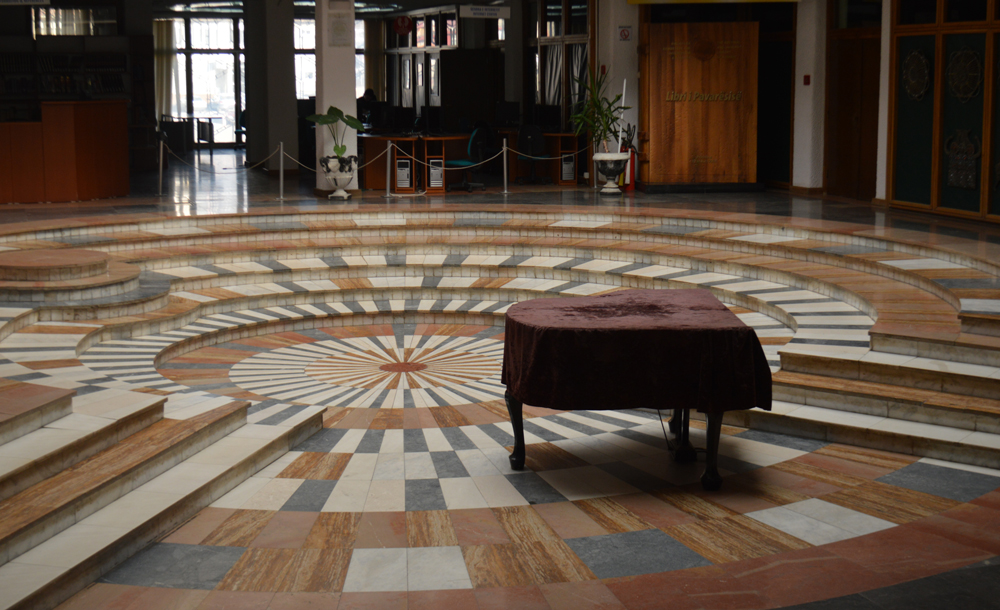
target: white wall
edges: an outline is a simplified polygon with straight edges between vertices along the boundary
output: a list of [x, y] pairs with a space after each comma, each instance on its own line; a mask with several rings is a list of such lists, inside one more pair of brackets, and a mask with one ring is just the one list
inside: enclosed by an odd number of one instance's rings
[[[316, 29], [317, 93], [316, 104], [317, 112], [324, 113], [331, 104], [351, 115], [355, 115], [357, 97], [355, 92], [354, 6], [351, 1], [316, 0]], [[319, 157], [333, 154], [333, 143], [327, 128], [316, 128], [317, 158], [312, 161], [317, 170], [317, 189], [331, 190], [318, 161]], [[355, 130], [348, 129], [346, 139], [347, 155], [357, 155], [357, 139]], [[351, 35], [339, 41], [331, 29], [335, 25], [349, 25]], [[359, 188], [353, 181], [349, 188], [354, 189]], [[308, 164], [308, 159], [302, 162]]]
[[[597, 29], [597, 69], [606, 65], [608, 72], [608, 93], [612, 95], [621, 93], [624, 79], [628, 79], [624, 105], [631, 108], [624, 113], [624, 121], [638, 126], [639, 90], [639, 61], [637, 51], [637, 41], [639, 33], [639, 6], [629, 4], [622, 0], [600, 0], [595, 21]], [[631, 26], [631, 35], [629, 41], [621, 41], [620, 36], [621, 26]]]
[[889, 109], [891, 30], [892, 0], [883, 0], [881, 38], [880, 77], [878, 116], [878, 138], [875, 199], [884, 199], [887, 195], [888, 155]]
[[[825, 119], [826, 15], [827, 0], [801, 0], [798, 5], [796, 42], [794, 115], [793, 132], [793, 160], [792, 183], [793, 187], [818, 188], [823, 186], [824, 126]], [[810, 75], [811, 85], [804, 85], [804, 75]]]

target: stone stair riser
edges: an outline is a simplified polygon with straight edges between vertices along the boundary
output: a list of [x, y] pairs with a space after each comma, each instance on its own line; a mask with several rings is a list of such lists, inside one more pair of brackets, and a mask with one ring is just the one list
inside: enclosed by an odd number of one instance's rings
[[45, 405], [6, 420], [0, 424], [0, 445], [5, 444], [66, 416], [72, 412], [72, 394], [68, 394]]
[[[728, 411], [723, 419], [725, 424], [765, 431], [809, 438], [834, 443], [840, 443], [897, 453], [938, 459], [994, 469], [1000, 469], [1000, 449], [977, 446], [950, 441], [876, 430], [859, 428], [796, 418], [754, 409], [749, 411]], [[704, 415], [692, 412], [692, 418], [704, 420]]]
[[938, 343], [905, 337], [886, 335], [873, 331], [870, 335], [871, 346], [873, 351], [944, 360], [969, 364], [1000, 367], [1000, 350], [985, 348], [979, 348], [951, 343]]
[[246, 408], [237, 410], [199, 430], [168, 450], [143, 463], [129, 472], [119, 474], [87, 495], [60, 507], [44, 519], [31, 524], [0, 543], [0, 558], [10, 561], [67, 528], [89, 516], [117, 499], [224, 437], [245, 424]]
[[298, 444], [322, 428], [322, 414], [318, 413], [290, 429], [284, 434], [268, 443], [253, 454], [246, 457], [188, 495], [158, 513], [155, 518], [142, 523], [120, 538], [116, 543], [98, 551], [84, 563], [73, 568], [31, 595], [10, 606], [10, 610], [50, 610], [105, 574], [152, 542], [179, 526]]
[[992, 399], [1000, 399], [1000, 379], [936, 371], [911, 367], [903, 367], [872, 362], [832, 358], [814, 355], [781, 353], [781, 368], [785, 371], [873, 382]]
[[835, 410], [945, 426], [949, 427], [995, 434], [1000, 434], [1000, 414], [996, 415], [967, 411], [915, 401], [909, 401], [887, 398], [883, 396], [830, 391], [830, 390], [797, 385], [789, 385], [775, 382], [773, 386], [773, 399], [781, 401]]
[[62, 447], [57, 451], [23, 466], [0, 478], [0, 500], [4, 500], [37, 483], [90, 457], [162, 419], [165, 399], [129, 415], [107, 426]]

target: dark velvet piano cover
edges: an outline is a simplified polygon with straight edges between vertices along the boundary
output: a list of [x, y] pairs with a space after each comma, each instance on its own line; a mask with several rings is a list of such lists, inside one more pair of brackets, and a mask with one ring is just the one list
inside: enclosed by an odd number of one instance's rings
[[598, 410], [640, 408], [685, 408], [708, 412], [771, 407], [771, 376], [763, 350], [753, 329], [745, 325], [708, 290], [694, 289], [626, 290], [603, 296], [530, 300], [513, 305], [506, 314], [505, 343], [502, 380], [513, 395], [525, 404], [562, 410]]

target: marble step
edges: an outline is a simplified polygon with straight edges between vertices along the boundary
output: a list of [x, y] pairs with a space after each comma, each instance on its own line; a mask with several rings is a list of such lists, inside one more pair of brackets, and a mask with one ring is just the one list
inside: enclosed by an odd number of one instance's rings
[[245, 424], [249, 402], [235, 401], [187, 420], [163, 419], [93, 456], [0, 502], [0, 561], [10, 561], [113, 502]]
[[162, 419], [166, 398], [149, 394], [112, 389], [106, 389], [73, 398], [71, 413], [0, 446], [0, 500], [4, 500], [45, 479], [86, 459]]
[[245, 425], [75, 524], [48, 540], [0, 567], [0, 610], [16, 609], [49, 610], [105, 574], [150, 543], [178, 526], [322, 428], [323, 407], [310, 407], [278, 425]]
[[902, 386], [797, 373], [782, 370], [772, 375], [774, 400], [840, 411], [948, 426], [954, 428], [1000, 434], [1000, 400], [994, 400]]
[[947, 360], [858, 349], [833, 351], [821, 346], [800, 345], [788, 344], [779, 351], [782, 371], [816, 375], [871, 382], [991, 399], [1000, 399], [1000, 367], [951, 361]]
[[[72, 411], [71, 401], [76, 392], [72, 390], [22, 382], [9, 379], [0, 379], [0, 446], [40, 428], [58, 419], [69, 415]], [[1, 457], [0, 464], [4, 464]]]
[[870, 331], [871, 346], [874, 351], [979, 365], [1000, 367], [1000, 335], [974, 334], [963, 332], [953, 341], [936, 341], [931, 339]]
[[977, 335], [1000, 338], [1000, 315], [981, 313], [966, 312], [958, 314], [961, 322], [961, 327], [963, 332]]
[[[723, 421], [731, 425], [760, 430], [917, 456], [939, 459], [995, 469], [1000, 468], [1000, 434], [991, 433], [881, 416], [849, 412], [775, 400], [770, 412], [757, 409], [727, 412]], [[692, 412], [692, 419], [705, 419], [702, 414]]]

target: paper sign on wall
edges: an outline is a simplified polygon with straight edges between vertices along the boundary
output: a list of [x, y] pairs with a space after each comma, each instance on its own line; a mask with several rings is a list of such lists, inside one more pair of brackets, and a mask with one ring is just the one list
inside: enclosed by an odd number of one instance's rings
[[355, 35], [353, 14], [349, 13], [337, 12], [329, 15], [329, 40], [328, 45], [332, 47], [349, 47], [354, 48], [355, 44]]
[[460, 17], [467, 18], [498, 19], [509, 19], [511, 11], [510, 7], [496, 6], [472, 5], [460, 6]]

